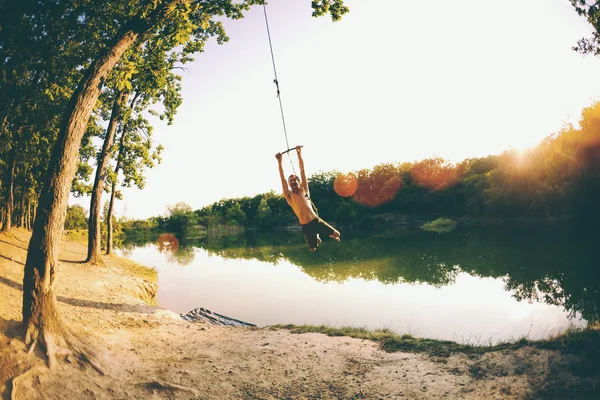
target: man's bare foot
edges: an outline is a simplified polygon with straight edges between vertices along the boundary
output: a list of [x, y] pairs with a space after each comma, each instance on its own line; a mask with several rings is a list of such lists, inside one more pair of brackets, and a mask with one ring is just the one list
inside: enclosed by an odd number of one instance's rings
[[332, 234], [331, 233], [330, 237], [338, 242], [340, 242], [340, 233], [338, 232], [336, 232]]

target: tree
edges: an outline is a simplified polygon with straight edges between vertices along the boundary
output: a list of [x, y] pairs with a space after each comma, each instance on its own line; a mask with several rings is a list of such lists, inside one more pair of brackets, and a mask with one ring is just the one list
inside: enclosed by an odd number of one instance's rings
[[[52, 2], [52, 8], [57, 4], [70, 8], [68, 13], [58, 13], [48, 17], [37, 9], [40, 4], [24, 4], [21, 10], [17, 2], [10, 2], [18, 9], [3, 13], [1, 33], [5, 32], [7, 15], [23, 15], [27, 18], [47, 18], [26, 27], [41, 30], [40, 36], [46, 37], [60, 19], [69, 20], [74, 25], [84, 25], [85, 40], [68, 40], [72, 49], [83, 47], [85, 43], [100, 43], [96, 57], [93, 52], [73, 70], [83, 72], [65, 107], [60, 120], [57, 139], [53, 146], [47, 172], [40, 193], [36, 216], [25, 265], [23, 284], [23, 322], [25, 343], [31, 347], [39, 343], [45, 347], [50, 367], [56, 364], [55, 357], [60, 348], [70, 348], [85, 356], [85, 351], [61, 320], [57, 310], [55, 292], [59, 245], [64, 227], [68, 194], [77, 168], [78, 153], [93, 109], [108, 75], [128, 49], [136, 43], [143, 42], [150, 36], [156, 35], [175, 39], [182, 47], [191, 42], [190, 38], [200, 38], [215, 30], [222, 30], [221, 22], [212, 21], [212, 16], [222, 16], [233, 19], [241, 18], [244, 12], [253, 4], [261, 4], [262, 0], [247, 0], [240, 3], [232, 0], [193, 2], [189, 0], [161, 0], [138, 2]], [[312, 2], [316, 16], [330, 13], [333, 19], [339, 19], [347, 10], [340, 0]], [[30, 33], [17, 22], [14, 26], [15, 36], [31, 41]], [[97, 26], [88, 22], [97, 17], [98, 7], [102, 7], [102, 18], [96, 18]], [[111, 40], [94, 40], [97, 36], [98, 32]], [[44, 64], [46, 74], [52, 73], [52, 67]], [[86, 357], [91, 364], [101, 371], [100, 367], [90, 358]], [[60, 48], [51, 48], [58, 54], [63, 53]], [[15, 54], [19, 48], [11, 44]], [[7, 114], [3, 109], [0, 119]], [[82, 10], [77, 7], [89, 7]]]
[[124, 91], [116, 94], [110, 118], [101, 152], [98, 155], [96, 172], [92, 192], [90, 206], [90, 213], [88, 225], [88, 250], [86, 262], [93, 264], [103, 264], [99, 255], [100, 251], [100, 211], [101, 197], [105, 180], [105, 175], [110, 151], [113, 143], [118, 121], [120, 117], [121, 111], [129, 96], [128, 92]]
[[21, 159], [24, 152], [36, 147], [40, 150], [38, 155], [47, 158], [58, 131], [58, 121], [56, 117], [65, 106], [83, 72], [80, 67], [87, 59], [97, 44], [94, 40], [89, 40], [91, 31], [98, 28], [93, 24], [87, 24], [78, 18], [80, 3], [69, 1], [55, 2], [7, 1], [2, 3], [0, 15], [0, 47], [3, 61], [0, 65], [0, 127], [0, 135], [10, 151], [18, 153]]
[[258, 225], [267, 227], [271, 225], [273, 218], [271, 209], [266, 198], [262, 197], [258, 206], [257, 219]]
[[[187, 53], [202, 48], [206, 40], [214, 34], [223, 39], [224, 32], [217, 30], [212, 33], [201, 37], [181, 50], [171, 51], [180, 44], [175, 36], [168, 40], [163, 36], [157, 36], [148, 40], [144, 45], [140, 44], [137, 48], [129, 52], [126, 60], [114, 70], [109, 80], [113, 88], [108, 91], [113, 104], [102, 149], [98, 156], [97, 169], [91, 196], [87, 261], [93, 264], [102, 262], [99, 254], [100, 246], [99, 211], [101, 197], [109, 160], [118, 123], [127, 124], [127, 130], [124, 129], [120, 146], [124, 146], [127, 134], [137, 129], [145, 130], [149, 140], [151, 129], [148, 121], [140, 114], [151, 105], [161, 99], [163, 103], [163, 113], [149, 111], [161, 119], [167, 119], [170, 126], [178, 107], [182, 103], [180, 77], [170, 71], [179, 63], [184, 63], [191, 60]], [[151, 167], [155, 165], [148, 155], [148, 151], [143, 151], [139, 157], [125, 157], [125, 152], [119, 149], [119, 159], [112, 178], [116, 184], [119, 169], [129, 172], [124, 181], [133, 180], [138, 187], [143, 187], [142, 165]], [[125, 106], [131, 93], [135, 93], [131, 109], [127, 111]], [[139, 118], [130, 118], [135, 104]], [[108, 234], [112, 243], [112, 224], [110, 224]], [[107, 246], [107, 254], [111, 253], [111, 247]], [[150, 142], [144, 150], [152, 147]], [[156, 150], [160, 153], [161, 147]], [[141, 158], [142, 163], [137, 162]]]
[[225, 216], [226, 220], [230, 223], [238, 224], [243, 226], [246, 220], [246, 216], [244, 212], [241, 207], [241, 204], [238, 202], [234, 202], [226, 209]]
[[179, 202], [173, 206], [169, 206], [167, 209], [167, 226], [171, 231], [179, 233], [184, 233], [188, 228], [196, 223], [196, 215], [189, 204], [183, 202]]
[[13, 145], [13, 147], [10, 151], [7, 165], [5, 171], [5, 175], [3, 181], [5, 188], [5, 192], [4, 197], [6, 206], [5, 210], [5, 214], [4, 221], [2, 228], [2, 232], [6, 233], [10, 233], [12, 226], [12, 220], [14, 205], [14, 177], [16, 161], [16, 150]]
[[[168, 126], [172, 124], [177, 108], [182, 104], [180, 76], [172, 72], [177, 63], [184, 63], [191, 60], [187, 53], [204, 45], [206, 38], [201, 41], [197, 42], [196, 46], [183, 51], [168, 53], [168, 46], [163, 46], [162, 52], [159, 45], [151, 44], [145, 47], [146, 52], [139, 54], [136, 67], [137, 73], [133, 75], [130, 83], [135, 95], [128, 110], [123, 113], [122, 128], [122, 133], [117, 154], [116, 166], [113, 173], [109, 177], [112, 184], [111, 193], [111, 204], [108, 215], [112, 214], [113, 206], [117, 193], [116, 189], [119, 173], [123, 173], [122, 186], [129, 187], [133, 185], [141, 189], [145, 186], [144, 168], [151, 168], [161, 161], [160, 156], [162, 145], [155, 146], [151, 139], [152, 127], [147, 119], [142, 114], [145, 110], [163, 120], [167, 119]], [[107, 255], [112, 253], [112, 226], [110, 217], [107, 233]], [[163, 104], [161, 113], [148, 108], [159, 101]], [[216, 31], [219, 35], [219, 40], [223, 40], [224, 32]]]
[[583, 54], [592, 54], [596, 56], [600, 56], [600, 9], [597, 2], [591, 2], [592, 4], [586, 0], [569, 0], [578, 14], [586, 19], [592, 26], [595, 30], [590, 38], [581, 38], [573, 48], [573, 50], [577, 51]]
[[428, 158], [414, 165], [411, 171], [413, 181], [419, 185], [435, 190], [440, 190], [453, 185], [460, 179], [460, 173], [456, 167], [440, 157]]
[[390, 164], [384, 164], [376, 166], [370, 171], [365, 169], [358, 172], [357, 177], [357, 188], [353, 196], [356, 202], [373, 207], [381, 205], [392, 200], [402, 185], [402, 180], [396, 167]]
[[87, 211], [80, 205], [75, 205], [71, 206], [68, 206], [65, 221], [65, 229], [69, 230], [78, 229], [85, 229], [87, 225]]
[[40, 341], [45, 347], [51, 368], [55, 363], [55, 356], [58, 348], [78, 346], [58, 315], [54, 290], [56, 282], [56, 267], [58, 260], [58, 250], [66, 215], [67, 199], [71, 181], [75, 175], [78, 151], [93, 108], [100, 93], [102, 82], [126, 50], [136, 42], [142, 35], [146, 34], [175, 12], [184, 1], [160, 2], [156, 8], [147, 5], [123, 25], [101, 53], [89, 66], [72, 96], [63, 116], [58, 139], [54, 147], [47, 174], [40, 196], [37, 214], [26, 260], [23, 287], [23, 315], [24, 337], [25, 343], [31, 346]]

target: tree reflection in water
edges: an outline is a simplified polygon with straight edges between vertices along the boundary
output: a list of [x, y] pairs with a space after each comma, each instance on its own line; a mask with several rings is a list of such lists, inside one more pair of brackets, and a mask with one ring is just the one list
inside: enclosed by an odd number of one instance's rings
[[315, 280], [343, 282], [351, 278], [380, 281], [385, 284], [405, 283], [416, 284], [424, 283], [438, 287], [452, 284], [458, 273], [465, 272], [475, 277], [503, 279], [506, 288], [517, 300], [540, 301], [562, 307], [573, 315], [579, 315], [590, 323], [598, 321], [597, 305], [600, 299], [600, 273], [593, 235], [569, 226], [547, 225], [523, 227], [478, 227], [460, 228], [451, 233], [440, 234], [412, 229], [396, 229], [392, 231], [377, 232], [345, 233], [341, 244], [325, 241], [316, 253], [308, 252], [300, 232], [252, 232], [241, 235], [179, 242], [179, 246], [174, 254], [177, 263], [185, 265], [192, 261], [195, 247], [204, 249], [210, 254], [228, 258], [254, 259], [274, 264], [284, 259], [296, 265]]

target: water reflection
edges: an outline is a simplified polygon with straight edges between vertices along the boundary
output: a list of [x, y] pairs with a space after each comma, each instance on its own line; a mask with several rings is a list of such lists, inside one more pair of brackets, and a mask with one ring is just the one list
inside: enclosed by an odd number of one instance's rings
[[[520, 302], [558, 306], [574, 317], [581, 317], [590, 322], [598, 320], [597, 305], [600, 299], [600, 273], [596, 265], [595, 242], [590, 235], [564, 226], [463, 229], [447, 234], [440, 234], [409, 229], [374, 233], [362, 233], [353, 237], [346, 234], [341, 244], [325, 242], [316, 253], [308, 252], [299, 232], [268, 234], [261, 232], [223, 238], [207, 238], [199, 240], [181, 240], [175, 250], [171, 249], [169, 262], [181, 265], [199, 264], [194, 258], [200, 253], [226, 260], [253, 260], [273, 265], [289, 263], [316, 282], [355, 285], [357, 281], [366, 282], [376, 281], [381, 283], [371, 294], [384, 297], [383, 291], [397, 297], [400, 290], [388, 290], [383, 288], [401, 285], [403, 294], [411, 292], [410, 287], [420, 288], [420, 294], [413, 293], [417, 299], [423, 299], [424, 285], [437, 289], [427, 294], [429, 301], [454, 302], [462, 294], [453, 292], [453, 288], [459, 288], [470, 296], [459, 301], [464, 313], [464, 319], [478, 318], [478, 312], [485, 312], [485, 304], [496, 301], [500, 291]], [[508, 312], [513, 320], [536, 307], [522, 308], [514, 300]], [[233, 281], [240, 271], [229, 271], [222, 284], [227, 286], [227, 279]], [[430, 319], [442, 323], [444, 315], [432, 315]], [[525, 326], [517, 330], [517, 336], [528, 333]], [[129, 248], [135, 248], [142, 241], [132, 241]], [[291, 323], [290, 319], [283, 319], [272, 323]], [[379, 304], [383, 309], [395, 302], [390, 299], [389, 304]], [[249, 318], [234, 312], [233, 318]], [[192, 308], [206, 304], [195, 304]], [[226, 313], [221, 308], [217, 312]]]

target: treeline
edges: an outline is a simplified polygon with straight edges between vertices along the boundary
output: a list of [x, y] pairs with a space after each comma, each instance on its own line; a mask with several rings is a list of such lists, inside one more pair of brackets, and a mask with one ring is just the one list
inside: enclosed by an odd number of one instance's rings
[[125, 234], [134, 234], [141, 231], [153, 230], [162, 232], [166, 231], [180, 233], [185, 233], [195, 228], [206, 234], [206, 230], [220, 235], [247, 228], [270, 228], [292, 224], [295, 218], [283, 197], [272, 192], [251, 197], [246, 197], [238, 199], [224, 199], [198, 210], [194, 210], [185, 203], [179, 203], [172, 207], [168, 207], [168, 211], [166, 216], [151, 217], [145, 220], [131, 220], [122, 222], [122, 229]]
[[[312, 175], [309, 179], [310, 193], [321, 217], [340, 225], [360, 227], [368, 227], [377, 221], [401, 218], [405, 221], [431, 219], [442, 216], [493, 219], [519, 218], [524, 219], [566, 219], [577, 222], [589, 222], [600, 221], [600, 207], [596, 206], [600, 194], [600, 102], [583, 110], [579, 128], [568, 125], [557, 133], [549, 136], [535, 147], [526, 151], [509, 150], [497, 155], [468, 159], [454, 165], [441, 158], [430, 158], [417, 162], [378, 165], [373, 168], [350, 173], [324, 172]], [[222, 200], [196, 211], [183, 202], [169, 209], [168, 216], [126, 222], [124, 232], [147, 229], [181, 232], [198, 225], [209, 230], [227, 227], [260, 228], [272, 228], [295, 224], [297, 220], [281, 195], [271, 192], [251, 197]]]

